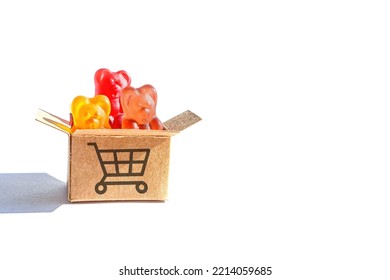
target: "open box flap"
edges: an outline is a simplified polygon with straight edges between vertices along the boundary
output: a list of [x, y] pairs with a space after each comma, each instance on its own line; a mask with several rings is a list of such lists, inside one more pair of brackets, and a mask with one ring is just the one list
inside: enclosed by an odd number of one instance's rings
[[54, 128], [63, 132], [69, 135], [70, 135], [71, 131], [71, 129], [70, 122], [61, 118], [58, 117], [43, 110], [39, 109], [36, 116], [36, 120]]
[[192, 112], [188, 110], [174, 117], [163, 123], [165, 128], [169, 130], [170, 131], [175, 131], [179, 132], [200, 121], [202, 119], [201, 118]]

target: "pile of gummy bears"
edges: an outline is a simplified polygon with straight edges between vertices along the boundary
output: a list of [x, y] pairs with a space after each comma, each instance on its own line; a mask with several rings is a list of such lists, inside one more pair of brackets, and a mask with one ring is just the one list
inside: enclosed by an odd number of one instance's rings
[[148, 84], [137, 88], [130, 86], [131, 82], [131, 77], [126, 71], [122, 70], [113, 72], [105, 68], [96, 71], [94, 76], [95, 86], [95, 96], [91, 98], [84, 96], [78, 96], [74, 98], [71, 107], [71, 120], [72, 132], [78, 129], [101, 129], [106, 128], [121, 129], [142, 129], [163, 130], [163, 125], [156, 115], [157, 93], [154, 87]]

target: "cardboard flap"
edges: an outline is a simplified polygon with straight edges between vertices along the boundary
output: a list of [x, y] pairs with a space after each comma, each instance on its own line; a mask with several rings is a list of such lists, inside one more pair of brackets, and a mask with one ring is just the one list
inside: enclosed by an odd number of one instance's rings
[[179, 131], [179, 132], [200, 121], [202, 119], [201, 118], [192, 112], [188, 110], [172, 118], [165, 122], [164, 121], [164, 125], [168, 130], [175, 131]]
[[40, 109], [39, 108], [36, 116], [36, 120], [45, 124], [61, 131], [69, 135], [71, 132], [71, 127], [69, 121], [65, 120]]

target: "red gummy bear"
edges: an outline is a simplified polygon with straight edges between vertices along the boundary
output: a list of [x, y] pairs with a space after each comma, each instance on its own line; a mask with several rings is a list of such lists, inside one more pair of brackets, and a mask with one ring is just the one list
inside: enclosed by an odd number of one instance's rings
[[108, 97], [111, 103], [110, 124], [112, 128], [121, 128], [123, 113], [120, 101], [120, 95], [122, 90], [126, 87], [130, 86], [131, 82], [131, 77], [126, 71], [122, 70], [115, 72], [113, 72], [105, 68], [103, 68], [96, 71], [94, 76], [95, 86], [95, 95], [104, 95]]
[[157, 97], [157, 93], [154, 87], [150, 85], [145, 85], [139, 88], [135, 88], [130, 86], [123, 89], [120, 98], [121, 104], [124, 110], [124, 114], [122, 124], [122, 128], [127, 129], [143, 129], [162, 130], [163, 126], [162, 122], [157, 118], [156, 113]]

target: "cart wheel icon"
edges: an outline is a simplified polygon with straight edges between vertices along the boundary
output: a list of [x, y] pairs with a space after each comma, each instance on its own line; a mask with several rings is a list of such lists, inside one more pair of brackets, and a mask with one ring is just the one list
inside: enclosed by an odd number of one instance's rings
[[99, 194], [104, 194], [107, 190], [107, 185], [101, 182], [100, 182], [96, 184], [95, 189], [96, 193]]
[[136, 189], [138, 193], [142, 194], [146, 192], [147, 192], [148, 188], [147, 184], [144, 182], [137, 182], [136, 185]]

